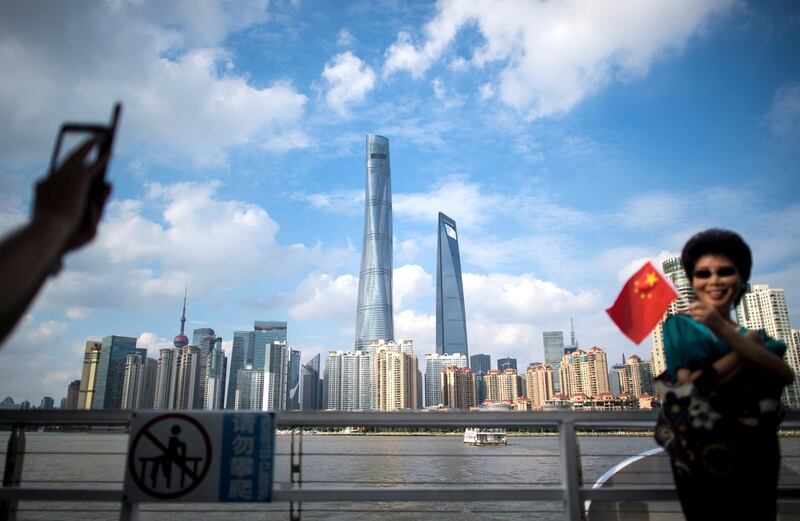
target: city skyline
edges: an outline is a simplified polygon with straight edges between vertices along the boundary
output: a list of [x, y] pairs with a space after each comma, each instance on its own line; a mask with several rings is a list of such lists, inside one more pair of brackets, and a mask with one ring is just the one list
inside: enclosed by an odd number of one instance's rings
[[[53, 3], [50, 10], [16, 2], [0, 5], [1, 62], [6, 80], [0, 105], [9, 122], [0, 132], [0, 231], [6, 233], [29, 216], [33, 182], [44, 171], [58, 126], [64, 121], [105, 121], [115, 99], [124, 103], [115, 155], [107, 174], [115, 189], [94, 244], [66, 258], [60, 275], [50, 279], [14, 335], [0, 348], [0, 393], [39, 403], [41, 393], [58, 398], [79, 375], [86, 341], [112, 334], [133, 337], [156, 359], [160, 348], [171, 347], [185, 286], [190, 285], [188, 329], [214, 327], [230, 357], [234, 331], [245, 331], [259, 318], [292, 322], [291, 344], [304, 361], [333, 349], [352, 350], [364, 211], [364, 134], [386, 135], [392, 146], [393, 289], [394, 337], [414, 339], [419, 353], [433, 352], [435, 344], [436, 221], [439, 211], [457, 220], [470, 352], [542, 362], [541, 332], [567, 329], [572, 315], [582, 346], [601, 345], [615, 361], [623, 353], [649, 357], [650, 345], [633, 346], [603, 314], [628, 275], [647, 258], [656, 264], [678, 253], [690, 234], [716, 225], [739, 231], [754, 251], [753, 283], [784, 289], [791, 325], [800, 325], [800, 260], [798, 184], [800, 82], [798, 5], [706, 0], [671, 6], [655, 2], [622, 16], [615, 2], [604, 3], [613, 31], [579, 4], [534, 3], [487, 8], [478, 2], [456, 11], [450, 3], [351, 4], [341, 8], [321, 2], [272, 2], [233, 12], [212, 1], [187, 11], [148, 3], [99, 4], [91, 12]], [[44, 89], [45, 85], [88, 85], [92, 89]]]

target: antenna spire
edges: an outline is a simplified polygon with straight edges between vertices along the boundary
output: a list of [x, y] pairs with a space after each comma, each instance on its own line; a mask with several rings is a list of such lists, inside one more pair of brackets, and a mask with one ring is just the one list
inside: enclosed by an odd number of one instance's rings
[[185, 287], [185, 292], [181, 320], [180, 335], [184, 335], [186, 316], [186, 305], [188, 289], [188, 285], [186, 286]]

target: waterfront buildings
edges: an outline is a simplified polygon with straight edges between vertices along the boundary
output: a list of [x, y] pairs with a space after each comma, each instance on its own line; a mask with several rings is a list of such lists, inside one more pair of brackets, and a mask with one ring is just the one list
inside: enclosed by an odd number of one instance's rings
[[485, 393], [485, 402], [496, 403], [507, 402], [512, 403], [517, 397], [521, 396], [520, 387], [521, 382], [516, 370], [512, 368], [508, 368], [503, 371], [497, 370], [491, 370], [483, 377]]
[[451, 367], [464, 368], [468, 367], [467, 356], [465, 353], [446, 354], [432, 353], [427, 353], [425, 356], [426, 365], [425, 376], [425, 406], [430, 407], [444, 404], [441, 388], [442, 384], [442, 373], [446, 368]]
[[137, 338], [113, 335], [104, 337], [101, 343], [100, 355], [97, 364], [95, 383], [95, 391], [92, 401], [92, 409], [120, 409], [122, 402], [122, 394], [123, 376], [127, 355], [132, 354], [140, 354], [144, 359], [147, 350], [136, 348]]
[[358, 289], [356, 317], [355, 350], [360, 351], [370, 346], [372, 341], [378, 339], [389, 340], [394, 339], [392, 297], [393, 256], [392, 205], [389, 142], [385, 137], [374, 135], [366, 135], [366, 169], [365, 214], [361, 265]]
[[267, 411], [277, 411], [286, 409], [286, 402], [290, 351], [285, 341], [274, 341], [267, 346], [264, 372], [263, 387], [262, 410]]
[[482, 373], [484, 374], [491, 370], [491, 356], [487, 354], [476, 354], [469, 357], [470, 361], [470, 367], [475, 375]]
[[[182, 337], [179, 342], [175, 342], [176, 348], [163, 348], [159, 350], [159, 356], [157, 368], [153, 407], [157, 409], [171, 409], [174, 405], [174, 376], [175, 378], [174, 366], [178, 350], [183, 340]], [[186, 339], [187, 344], [189, 339]]]
[[620, 392], [617, 394], [628, 394], [637, 399], [644, 395], [654, 395], [652, 367], [652, 362], [640, 359], [637, 355], [633, 355], [626, 360], [623, 370], [620, 375]]
[[203, 409], [203, 402], [198, 400], [199, 396], [196, 390], [200, 383], [201, 375], [201, 354], [199, 346], [187, 345], [180, 348], [176, 348], [175, 360], [172, 379], [174, 383], [171, 409]]
[[578, 394], [582, 394], [591, 398], [596, 397], [603, 393], [610, 393], [608, 378], [608, 370], [606, 354], [603, 350], [595, 346], [586, 351], [579, 349], [571, 353], [564, 355], [559, 369], [562, 388], [560, 393], [568, 398]]
[[462, 276], [456, 222], [441, 212], [438, 216], [436, 295], [436, 353], [441, 354], [448, 354], [462, 353], [468, 356], [468, 349]]
[[252, 364], [253, 368], [260, 369], [264, 369], [266, 365], [267, 349], [274, 342], [287, 342], [287, 323], [284, 321], [255, 321], [252, 339], [252, 353], [247, 354], [246, 359], [247, 363]]
[[671, 283], [678, 293], [678, 298], [670, 304], [664, 316], [654, 329], [652, 335], [653, 343], [652, 352], [653, 370], [654, 376], [658, 376], [667, 369], [664, 354], [663, 325], [668, 317], [688, 310], [688, 306], [696, 297], [690, 281], [681, 264], [680, 257], [675, 256], [666, 259], [661, 263], [665, 277]]
[[467, 367], [446, 366], [441, 372], [440, 385], [441, 405], [449, 409], [462, 409], [467, 410], [477, 406], [476, 395], [475, 374]]
[[213, 339], [213, 343], [210, 344], [206, 363], [205, 381], [200, 383], [206, 387], [203, 394], [205, 410], [219, 410], [224, 408], [227, 374], [227, 357], [222, 348], [222, 337], [208, 337]]
[[309, 361], [301, 366], [300, 377], [301, 410], [317, 410], [323, 408], [323, 382], [320, 372], [320, 365], [321, 355], [317, 354]]
[[264, 381], [264, 371], [260, 369], [254, 369], [249, 363], [245, 367], [237, 372], [237, 380], [236, 393], [234, 399], [234, 410], [241, 410], [260, 411], [262, 408]]
[[416, 356], [408, 352], [402, 352], [390, 344], [385, 344], [377, 347], [374, 352], [375, 360], [375, 393], [376, 409], [383, 411], [390, 411], [410, 409], [416, 409], [418, 405], [418, 364]]
[[609, 389], [612, 394], [617, 395], [621, 393], [623, 386], [622, 382], [625, 377], [625, 362], [626, 360], [623, 353], [622, 363], [613, 364], [609, 372]]
[[374, 389], [372, 381], [372, 350], [369, 346], [366, 350], [351, 352], [334, 351], [330, 352], [326, 360], [324, 375], [324, 395], [325, 409], [352, 411], [357, 410], [371, 410], [373, 401], [371, 395]]
[[39, 408], [42, 409], [46, 410], [50, 410], [54, 409], [54, 404], [55, 406], [54, 400], [52, 397], [46, 396], [45, 395], [40, 402], [40, 404]]
[[94, 400], [97, 370], [102, 343], [97, 341], [86, 341], [85, 345], [84, 358], [81, 377], [81, 386], [79, 390], [78, 402], [77, 409], [91, 409]]
[[70, 410], [74, 410], [78, 408], [79, 393], [81, 381], [79, 380], [73, 380], [68, 386], [65, 408]]
[[126, 356], [123, 377], [121, 409], [149, 409], [153, 408], [158, 363], [153, 359], [137, 353]]
[[561, 361], [565, 353], [564, 339], [564, 335], [563, 331], [543, 331], [544, 363], [551, 366], [554, 371], [554, 387], [556, 392], [560, 392], [560, 387], [558, 371]]
[[289, 361], [286, 405], [286, 410], [299, 410], [301, 397], [300, 392], [300, 355], [301, 355], [300, 351], [295, 350], [291, 350]]
[[554, 368], [548, 364], [536, 363], [530, 365], [526, 372], [527, 397], [533, 410], [541, 410], [544, 405], [545, 401], [553, 399], [555, 395], [554, 380]]
[[502, 372], [508, 369], [512, 369], [517, 370], [517, 359], [515, 358], [505, 357], [507, 358], [499, 358], [497, 361], [497, 369]]
[[764, 330], [771, 338], [784, 342], [787, 347], [785, 359], [795, 373], [795, 381], [786, 387], [784, 393], [784, 401], [787, 406], [794, 408], [800, 407], [800, 382], [797, 377], [800, 366], [800, 346], [796, 342], [790, 322], [788, 309], [783, 289], [777, 288], [771, 288], [765, 284], [757, 284], [747, 288], [745, 293], [736, 309], [736, 315], [740, 326], [756, 330]]
[[[234, 331], [231, 350], [230, 363], [230, 377], [227, 390], [226, 405], [226, 409], [235, 409], [235, 399], [238, 382], [237, 374], [239, 370], [244, 369], [246, 364], [252, 365], [252, 355], [253, 351], [252, 347], [255, 341], [255, 335], [254, 331]], [[248, 362], [248, 355], [251, 357]]]

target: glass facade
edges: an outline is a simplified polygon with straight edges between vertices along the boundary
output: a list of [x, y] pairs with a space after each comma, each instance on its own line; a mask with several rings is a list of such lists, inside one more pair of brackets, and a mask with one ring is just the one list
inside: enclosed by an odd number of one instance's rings
[[451, 354], [462, 353], [468, 356], [468, 350], [462, 277], [457, 233], [455, 221], [444, 214], [440, 212], [438, 216], [436, 317], [436, 353], [441, 354]]
[[[238, 371], [244, 369], [245, 365], [252, 364], [252, 346], [254, 342], [254, 331], [234, 331], [230, 359], [230, 374], [227, 392], [226, 403], [226, 409], [234, 410], [235, 406], [235, 399], [238, 382]], [[248, 361], [248, 354], [250, 357]]]
[[497, 369], [501, 372], [507, 369], [512, 369], [516, 371], [517, 369], [517, 358], [499, 358], [497, 361], [498, 366]]
[[385, 137], [374, 135], [366, 135], [366, 176], [365, 215], [361, 267], [359, 279], [356, 322], [355, 349], [359, 351], [365, 349], [375, 339], [394, 340], [392, 298], [393, 255], [392, 242], [392, 209], [389, 143]]
[[112, 335], [103, 338], [98, 363], [95, 387], [95, 394], [93, 398], [92, 409], [120, 409], [122, 404], [123, 379], [126, 359], [129, 354], [139, 354], [142, 358], [146, 358], [146, 349], [136, 349], [137, 338]]
[[291, 350], [290, 354], [288, 374], [287, 405], [287, 410], [299, 410], [301, 397], [300, 394], [300, 351], [295, 350]]
[[553, 376], [555, 393], [560, 392], [560, 385], [559, 370], [560, 364], [565, 353], [564, 336], [563, 331], [543, 331], [544, 360], [546, 364], [552, 367], [554, 372]]
[[265, 369], [267, 361], [267, 348], [274, 342], [287, 342], [287, 323], [284, 321], [255, 321], [254, 326], [252, 350], [252, 354], [246, 354], [247, 361], [252, 364], [253, 369]]

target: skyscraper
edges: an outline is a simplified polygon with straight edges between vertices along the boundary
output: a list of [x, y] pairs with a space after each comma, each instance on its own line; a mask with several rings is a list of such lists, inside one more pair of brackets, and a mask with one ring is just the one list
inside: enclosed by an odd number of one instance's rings
[[559, 366], [564, 355], [564, 335], [563, 331], [543, 331], [544, 363], [552, 367], [554, 372], [553, 377], [553, 381], [554, 389], [556, 393], [560, 392], [560, 382], [558, 374]]
[[371, 410], [374, 406], [374, 396], [373, 363], [374, 349], [371, 344], [364, 350], [352, 352], [331, 351], [327, 357], [324, 375], [324, 398], [325, 408], [329, 409], [350, 411], [355, 410]]
[[263, 397], [264, 369], [255, 369], [248, 364], [237, 372], [237, 388], [234, 400], [234, 409], [239, 410], [261, 410]]
[[103, 338], [97, 368], [97, 373], [95, 387], [95, 393], [92, 403], [92, 409], [120, 409], [122, 402], [123, 375], [127, 354], [140, 354], [143, 358], [146, 357], [146, 349], [136, 348], [137, 339], [133, 337], [127, 337], [112, 335]]
[[291, 350], [289, 362], [288, 373], [287, 393], [286, 406], [287, 410], [299, 410], [301, 397], [300, 394], [300, 351], [295, 350]]
[[677, 290], [679, 297], [670, 304], [664, 316], [655, 327], [652, 334], [653, 344], [652, 351], [653, 373], [656, 377], [666, 370], [666, 363], [664, 353], [663, 326], [668, 317], [688, 310], [688, 304], [696, 298], [692, 285], [682, 266], [680, 258], [676, 256], [665, 259], [662, 263], [662, 266], [665, 277], [672, 283], [673, 287]]
[[80, 380], [73, 380], [68, 386], [67, 399], [65, 408], [69, 410], [74, 410], [78, 408], [78, 404], [80, 384]]
[[626, 360], [621, 376], [620, 383], [620, 391], [628, 393], [637, 398], [644, 394], [654, 395], [654, 387], [652, 371], [652, 364], [648, 361], [640, 359], [637, 355], [633, 355]]
[[157, 362], [145, 356], [143, 357], [139, 354], [129, 354], [125, 360], [125, 366], [123, 374], [123, 383], [121, 405], [121, 409], [149, 409], [153, 408], [155, 387], [157, 372]]
[[267, 355], [264, 370], [263, 396], [262, 403], [262, 410], [267, 411], [277, 411], [286, 409], [287, 386], [289, 361], [289, 349], [285, 341], [273, 341], [267, 348]]
[[355, 349], [359, 351], [370, 345], [372, 340], [380, 339], [387, 340], [394, 340], [392, 296], [393, 256], [392, 206], [389, 143], [385, 137], [374, 135], [366, 135], [366, 176], [365, 215], [361, 267], [359, 279], [356, 319]]
[[609, 393], [608, 370], [606, 353], [598, 347], [593, 347], [586, 351], [579, 349], [563, 357], [560, 368], [561, 394], [569, 398], [581, 392], [588, 397], [596, 397], [603, 393]]
[[323, 408], [322, 397], [322, 388], [323, 382], [320, 376], [320, 365], [321, 355], [317, 354], [309, 361], [301, 366], [300, 382], [301, 388], [301, 410], [317, 410]]
[[222, 348], [222, 338], [214, 336], [207, 357], [205, 378], [204, 409], [209, 410], [216, 410], [223, 409], [224, 405], [227, 374], [227, 357]]
[[274, 342], [287, 342], [287, 322], [283, 321], [255, 321], [253, 335], [252, 354], [247, 354], [247, 363], [251, 363], [254, 369], [264, 369], [267, 362], [267, 351], [270, 345]]
[[436, 353], [441, 354], [449, 354], [462, 353], [468, 356], [468, 350], [463, 289], [461, 267], [456, 224], [454, 220], [440, 212], [438, 216], [437, 265], [436, 322]]
[[235, 399], [238, 382], [238, 371], [244, 369], [247, 364], [252, 364], [253, 351], [252, 347], [255, 341], [255, 331], [234, 331], [230, 359], [230, 374], [227, 391], [226, 405], [226, 409], [235, 409]]
[[469, 357], [470, 361], [470, 367], [476, 375], [480, 373], [486, 374], [491, 368], [491, 356], [487, 354], [476, 354]]
[[157, 367], [154, 402], [153, 407], [157, 409], [171, 409], [174, 405], [174, 366], [179, 348], [163, 348], [159, 350], [159, 358]]
[[375, 386], [376, 409], [383, 411], [390, 411], [408, 409], [416, 409], [418, 402], [418, 362], [416, 356], [407, 352], [401, 352], [386, 345], [382, 345], [374, 351], [375, 360], [374, 364], [375, 372], [374, 376]]
[[102, 343], [97, 341], [86, 341], [80, 387], [79, 392], [77, 409], [92, 409], [95, 392], [97, 369], [97, 365], [99, 361]]
[[426, 364], [425, 385], [425, 406], [429, 407], [444, 404], [443, 398], [441, 392], [442, 373], [447, 367], [467, 368], [467, 357], [465, 353], [448, 354], [430, 353], [425, 353]]
[[187, 345], [181, 348], [176, 348], [176, 357], [173, 366], [172, 377], [174, 388], [174, 400], [171, 408], [178, 409], [203, 409], [203, 403], [198, 401], [199, 396], [196, 391], [202, 376], [200, 371], [201, 359], [200, 348], [197, 346]]
[[505, 357], [507, 358], [499, 358], [497, 361], [497, 369], [502, 372], [508, 369], [512, 369], [517, 370], [517, 359], [515, 358]]
[[736, 315], [740, 326], [756, 330], [763, 329], [771, 338], [784, 342], [788, 348], [784, 357], [796, 375], [793, 383], [787, 386], [784, 391], [784, 401], [787, 406], [794, 408], [800, 407], [800, 382], [797, 377], [800, 370], [800, 357], [798, 352], [800, 348], [795, 341], [789, 318], [789, 313], [783, 289], [777, 288], [771, 288], [765, 284], [757, 284], [747, 289], [736, 309]]
[[477, 406], [476, 396], [475, 374], [467, 367], [455, 367], [451, 366], [443, 369], [440, 384], [441, 404], [445, 407], [451, 409], [469, 409]]
[[540, 410], [544, 404], [545, 401], [553, 399], [555, 394], [554, 387], [554, 372], [553, 367], [548, 364], [537, 363], [529, 366], [526, 372], [526, 377], [527, 395], [534, 410]]

